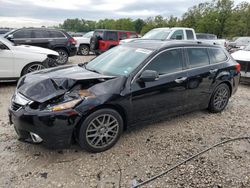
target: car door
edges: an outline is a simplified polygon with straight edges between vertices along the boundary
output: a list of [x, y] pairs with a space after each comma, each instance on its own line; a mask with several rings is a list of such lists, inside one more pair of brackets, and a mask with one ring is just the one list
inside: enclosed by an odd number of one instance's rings
[[214, 78], [217, 73], [218, 69], [210, 66], [210, 61], [208, 53], [208, 49], [204, 47], [189, 47], [185, 49], [185, 50], [188, 61], [187, 65], [188, 71], [187, 69], [188, 76], [187, 80], [188, 84], [188, 100], [187, 104], [192, 108], [202, 108], [207, 106], [210, 99], [210, 93], [211, 95], [210, 86], [212, 85]]
[[[133, 112], [133, 121], [143, 120], [150, 119], [157, 116], [168, 115], [184, 110], [186, 101], [186, 80], [187, 76], [185, 71], [183, 71], [183, 52], [181, 48], [175, 49], [167, 50], [161, 52], [152, 59], [138, 75], [132, 82], [131, 86], [131, 90], [132, 94], [131, 100]], [[159, 79], [151, 82], [141, 82], [139, 78], [140, 74], [146, 70], [153, 70], [159, 72]]]
[[23, 44], [32, 45], [32, 43], [33, 35], [32, 30], [28, 29], [20, 29], [13, 33], [13, 38], [10, 40], [16, 44]]
[[49, 46], [50, 36], [49, 32], [45, 30], [40, 30], [40, 29], [38, 30], [33, 30], [33, 34], [34, 38], [32, 40], [32, 44], [33, 46], [37, 46], [45, 48], [48, 48]]
[[13, 77], [14, 73], [13, 60], [13, 54], [11, 50], [4, 44], [0, 41], [0, 78], [9, 78]]

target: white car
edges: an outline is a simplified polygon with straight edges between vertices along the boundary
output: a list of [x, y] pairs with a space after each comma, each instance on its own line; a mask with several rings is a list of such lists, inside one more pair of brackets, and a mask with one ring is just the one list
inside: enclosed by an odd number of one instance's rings
[[243, 49], [237, 51], [231, 54], [231, 55], [241, 66], [241, 81], [250, 82], [250, 45], [249, 45]]
[[46, 68], [49, 66], [50, 59], [55, 59], [60, 55], [55, 51], [43, 48], [25, 45], [16, 45], [8, 40], [4, 38], [0, 37], [0, 81], [7, 81], [16, 80], [23, 75], [28, 73]]
[[88, 55], [90, 51], [90, 40], [93, 35], [94, 31], [91, 31], [87, 33], [81, 37], [74, 37], [74, 38], [77, 42], [76, 46], [78, 50], [78, 53], [81, 55]]

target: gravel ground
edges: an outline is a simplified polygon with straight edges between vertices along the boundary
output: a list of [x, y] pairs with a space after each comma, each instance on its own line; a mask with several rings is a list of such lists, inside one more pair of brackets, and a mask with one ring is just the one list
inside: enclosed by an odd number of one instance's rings
[[[19, 142], [15, 133], [13, 126], [8, 124], [7, 110], [11, 96], [14, 91], [15, 83], [0, 84], [0, 187], [82, 187], [86, 188], [93, 187], [131, 187], [133, 178], [138, 181], [142, 181], [155, 175], [211, 145], [229, 138], [246, 135], [250, 135], [250, 85], [240, 85], [238, 92], [231, 99], [228, 106], [225, 111], [219, 114], [212, 114], [205, 111], [199, 111], [165, 120], [157, 120], [149, 125], [138, 126], [129, 130], [124, 133], [118, 143], [111, 149], [105, 152], [96, 154], [88, 153], [80, 149], [77, 145], [65, 150], [59, 151], [49, 150], [39, 145], [35, 145]], [[250, 187], [250, 144], [245, 140], [229, 143], [213, 149], [162, 177], [144, 186], [145, 187], [169, 187], [173, 188], [180, 187], [210, 187], [215, 188], [240, 187]], [[93, 56], [83, 57], [77, 56], [69, 60], [73, 63], [88, 61]]]

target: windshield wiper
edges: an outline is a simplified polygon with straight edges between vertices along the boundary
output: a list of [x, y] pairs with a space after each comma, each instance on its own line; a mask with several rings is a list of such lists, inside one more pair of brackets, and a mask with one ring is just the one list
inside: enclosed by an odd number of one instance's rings
[[83, 67], [87, 70], [93, 72], [100, 74], [102, 74], [100, 72], [94, 69], [90, 69], [86, 67], [88, 66], [85, 66], [89, 63], [87, 62], [83, 62], [85, 63], [79, 63], [78, 66]]

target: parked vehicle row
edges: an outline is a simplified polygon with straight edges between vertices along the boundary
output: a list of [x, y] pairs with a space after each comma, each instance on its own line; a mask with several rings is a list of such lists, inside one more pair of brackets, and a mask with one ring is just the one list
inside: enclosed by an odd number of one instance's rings
[[66, 32], [62, 30], [45, 28], [20, 28], [22, 29], [17, 29], [9, 32], [4, 35], [4, 37], [12, 42], [17, 45], [22, 44], [36, 46], [46, 48], [57, 51], [59, 53], [59, 57], [57, 59], [57, 64], [62, 65], [67, 63], [68, 59], [68, 57], [76, 55], [77, 50], [76, 46], [76, 42], [74, 38], [72, 37]]
[[[218, 46], [194, 42], [174, 41], [137, 40], [111, 49], [89, 62], [76, 65], [63, 66], [28, 74], [20, 79], [9, 109], [10, 122], [14, 124], [15, 129], [21, 140], [36, 143], [42, 143], [49, 147], [64, 148], [71, 145], [72, 141], [77, 141], [81, 147], [91, 152], [102, 152], [112, 147], [118, 140], [123, 131], [129, 126], [136, 124], [142, 121], [148, 121], [158, 117], [166, 117], [195, 110], [208, 108], [210, 112], [221, 112], [227, 106], [229, 99], [236, 91], [239, 83], [240, 73], [240, 64], [236, 63], [224, 48]], [[109, 39], [109, 34], [99, 32], [103, 39]]]

